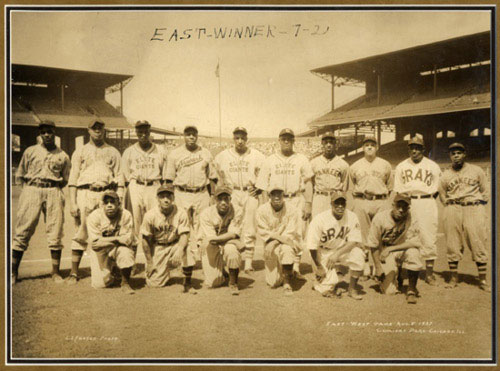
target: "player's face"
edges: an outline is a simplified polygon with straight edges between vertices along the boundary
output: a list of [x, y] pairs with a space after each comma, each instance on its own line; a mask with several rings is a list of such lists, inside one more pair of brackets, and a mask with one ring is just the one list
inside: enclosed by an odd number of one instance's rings
[[247, 135], [246, 134], [241, 132], [238, 132], [233, 135], [233, 137], [235, 145], [235, 149], [239, 151], [244, 151], [246, 148], [247, 139]]
[[416, 144], [411, 144], [409, 147], [409, 155], [412, 160], [413, 161], [417, 163], [421, 161], [423, 157], [424, 153], [424, 147], [420, 145]]
[[231, 200], [231, 196], [227, 194], [224, 193], [217, 196], [217, 209], [220, 213], [225, 214], [229, 209]]
[[47, 145], [52, 146], [55, 142], [55, 133], [53, 128], [49, 126], [42, 126], [39, 131], [40, 132], [40, 136], [44, 145], [47, 146]]
[[112, 217], [115, 216], [118, 211], [119, 204], [119, 200], [113, 197], [105, 197], [103, 201], [105, 213], [108, 217]]
[[272, 191], [269, 196], [270, 198], [271, 205], [275, 210], [279, 210], [283, 207], [284, 201], [283, 192], [278, 190], [274, 190], [276, 191]]
[[195, 146], [197, 142], [198, 136], [197, 132], [195, 130], [189, 129], [184, 133], [184, 137], [185, 143], [188, 147], [193, 147]]
[[162, 192], [157, 196], [158, 198], [159, 204], [161, 209], [164, 210], [168, 209], [173, 203], [174, 201], [174, 194], [170, 192]]
[[463, 165], [466, 155], [465, 151], [464, 151], [460, 149], [453, 149], [449, 154], [453, 165]]
[[281, 136], [280, 136], [279, 140], [281, 151], [284, 152], [284, 153], [293, 151], [294, 139], [293, 135], [285, 134]]
[[341, 219], [343, 216], [345, 211], [346, 205], [346, 200], [341, 198], [340, 198], [331, 203], [332, 204], [332, 208], [333, 214], [337, 219]]
[[145, 143], [149, 142], [150, 134], [150, 127], [145, 125], [144, 126], [140, 126], [135, 129], [136, 134], [138, 138], [138, 141], [142, 144], [147, 144]]
[[365, 155], [370, 156], [375, 156], [377, 151], [377, 147], [376, 143], [369, 141], [368, 141], [363, 144], [363, 150]]
[[96, 123], [90, 128], [88, 130], [90, 137], [95, 141], [99, 142], [103, 140], [104, 139], [105, 131], [104, 127], [102, 124]]
[[394, 216], [396, 220], [400, 220], [406, 218], [408, 214], [410, 206], [405, 202], [403, 201], [399, 201], [394, 204], [393, 209], [393, 216]]
[[331, 156], [335, 154], [335, 146], [336, 142], [334, 138], [323, 138], [322, 141], [323, 153], [328, 156]]

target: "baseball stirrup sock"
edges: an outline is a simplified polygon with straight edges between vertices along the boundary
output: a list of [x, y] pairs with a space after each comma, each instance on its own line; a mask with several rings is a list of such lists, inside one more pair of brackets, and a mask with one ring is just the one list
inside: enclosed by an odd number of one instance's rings
[[282, 267], [284, 278], [284, 283], [286, 284], [290, 284], [291, 279], [293, 271], [293, 265], [291, 264], [283, 264]]
[[486, 280], [487, 263], [477, 263], [476, 261], [476, 263], [478, 270], [479, 280], [481, 281]]
[[230, 285], [234, 285], [237, 284], [238, 280], [238, 277], [239, 269], [229, 269], [229, 283]]
[[61, 257], [61, 250], [51, 250], [50, 252], [51, 256], [52, 268], [52, 273], [55, 274], [59, 274], [60, 263]]
[[419, 275], [419, 271], [417, 271], [407, 270], [408, 274], [409, 288], [408, 286], [409, 291], [415, 291], [416, 289], [417, 284]]
[[22, 257], [24, 253], [23, 251], [15, 250], [13, 250], [12, 253], [12, 273], [16, 274], [17, 276], [19, 266], [22, 259]]
[[127, 284], [129, 283], [129, 279], [131, 274], [132, 267], [127, 267], [129, 268], [124, 268], [120, 270], [122, 278], [121, 283], [123, 284]]
[[192, 266], [190, 267], [183, 267], [182, 269], [184, 276], [184, 285], [188, 285], [191, 284], [191, 280], [193, 268]]
[[79, 250], [73, 250], [72, 253], [72, 265], [71, 274], [77, 275], [78, 273], [78, 269], [83, 255], [83, 251]]
[[449, 269], [451, 273], [456, 273], [458, 270], [458, 261], [454, 261], [452, 262], [448, 262]]

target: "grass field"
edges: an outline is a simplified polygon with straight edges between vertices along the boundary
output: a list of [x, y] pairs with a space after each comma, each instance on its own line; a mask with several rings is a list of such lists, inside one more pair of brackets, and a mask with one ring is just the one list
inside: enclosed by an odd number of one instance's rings
[[[331, 359], [352, 358], [491, 358], [491, 295], [479, 290], [475, 283], [476, 269], [468, 253], [459, 268], [462, 281], [456, 290], [443, 289], [446, 267], [443, 235], [439, 234], [439, 255], [436, 264], [440, 287], [431, 287], [419, 280], [421, 296], [417, 305], [407, 305], [403, 296], [383, 296], [379, 294], [373, 281], [362, 282], [364, 300], [357, 302], [349, 298], [326, 299], [311, 290], [313, 275], [308, 254], [304, 254], [302, 265], [307, 281], [295, 281], [293, 297], [284, 297], [282, 289], [271, 290], [265, 285], [261, 246], [256, 249], [256, 271], [250, 275], [240, 274], [241, 294], [237, 297], [230, 296], [228, 287], [210, 290], [201, 287], [203, 278], [201, 269], [194, 270], [194, 281], [198, 295], [181, 294], [180, 278], [165, 288], [153, 289], [145, 287], [144, 272], [132, 277], [132, 286], [137, 289], [136, 295], [126, 296], [117, 288], [97, 290], [91, 288], [87, 261], [83, 262], [85, 277], [75, 286], [57, 285], [51, 281], [49, 253], [44, 244], [44, 226], [41, 222], [21, 265], [20, 276], [22, 280], [12, 291], [12, 354], [14, 358], [323, 358]], [[67, 208], [64, 243], [67, 247], [74, 230]], [[63, 253], [63, 276], [69, 275], [70, 251], [66, 248]], [[14, 188], [14, 212], [19, 190]]]

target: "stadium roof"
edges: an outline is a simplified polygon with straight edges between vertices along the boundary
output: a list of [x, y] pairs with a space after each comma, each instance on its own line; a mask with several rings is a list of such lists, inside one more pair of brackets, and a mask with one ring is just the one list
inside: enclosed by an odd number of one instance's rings
[[373, 76], [374, 70], [379, 71], [390, 71], [391, 74], [430, 71], [436, 66], [437, 69], [456, 65], [469, 64], [490, 60], [490, 31], [483, 32], [404, 49], [333, 65], [323, 67], [311, 70], [312, 73], [325, 75], [329, 75], [362, 81], [366, 81]]
[[[106, 129], [133, 129], [132, 125], [128, 123], [124, 117], [98, 117], [70, 115], [54, 114], [37, 114], [38, 118], [42, 120], [51, 120], [55, 122], [56, 127], [69, 128], [78, 128], [87, 129], [88, 123], [92, 120], [102, 120], [106, 125]], [[31, 126], [37, 126], [38, 122], [34, 115], [29, 112], [12, 112], [12, 125]]]
[[32, 65], [16, 64], [12, 64], [12, 76], [13, 82], [21, 82], [39, 84], [58, 84], [79, 85], [106, 88], [134, 77], [131, 75], [115, 74], [96, 72], [65, 69]]

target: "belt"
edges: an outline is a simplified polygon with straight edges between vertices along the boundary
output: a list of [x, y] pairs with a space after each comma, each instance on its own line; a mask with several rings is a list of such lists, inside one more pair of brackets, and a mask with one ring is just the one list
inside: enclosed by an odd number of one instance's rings
[[439, 195], [438, 194], [437, 192], [433, 194], [415, 195], [410, 195], [411, 199], [420, 199], [435, 198]]
[[45, 180], [35, 179], [37, 180], [33, 180], [28, 183], [29, 186], [35, 186], [41, 188], [49, 188], [60, 187], [61, 183], [59, 181], [49, 180]]
[[103, 187], [101, 187], [93, 186], [89, 184], [82, 185], [77, 187], [79, 189], [88, 189], [94, 192], [102, 192], [109, 189], [116, 190], [117, 186], [115, 183], [112, 183], [108, 185]]
[[358, 198], [360, 198], [368, 200], [374, 200], [387, 199], [387, 194], [379, 195], [358, 194], [353, 194], [353, 197]]
[[295, 192], [293, 193], [285, 193], [283, 194], [284, 198], [292, 198], [297, 196], [297, 194], [298, 196], [300, 192]]
[[250, 190], [252, 188], [250, 187], [233, 187], [233, 190], [244, 191]]
[[340, 190], [333, 190], [331, 191], [316, 191], [313, 193], [326, 196], [329, 196], [336, 193], [340, 192]]
[[140, 181], [136, 179], [136, 183], [140, 185], [150, 186], [155, 184], [158, 181], [156, 180], [144, 181]]
[[206, 190], [207, 189], [206, 186], [204, 186], [196, 188], [189, 188], [177, 185], [176, 187], [180, 190], [184, 192], [193, 193], [198, 193]]
[[480, 200], [472, 201], [463, 201], [453, 200], [449, 200], [445, 203], [448, 205], [452, 205], [454, 204], [462, 206], [467, 206], [484, 205], [488, 202]]
[[156, 245], [165, 246], [170, 246], [175, 244], [180, 240], [178, 239], [175, 240], [170, 242], [157, 242]]

